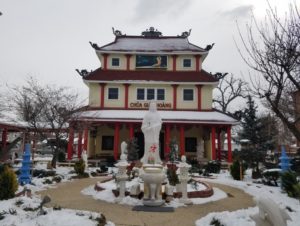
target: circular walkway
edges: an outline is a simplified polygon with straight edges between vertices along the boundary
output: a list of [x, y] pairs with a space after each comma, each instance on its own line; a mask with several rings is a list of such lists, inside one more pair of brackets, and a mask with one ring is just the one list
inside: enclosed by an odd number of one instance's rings
[[50, 195], [52, 200], [50, 206], [58, 205], [64, 208], [93, 211], [103, 213], [107, 220], [114, 222], [118, 226], [179, 226], [194, 226], [196, 220], [207, 215], [211, 212], [232, 211], [255, 206], [252, 197], [239, 189], [219, 184], [211, 183], [213, 187], [217, 187], [230, 195], [227, 198], [217, 201], [200, 205], [193, 205], [185, 207], [176, 208], [174, 213], [160, 213], [132, 211], [132, 206], [114, 204], [105, 202], [100, 200], [96, 200], [89, 196], [81, 194], [81, 190], [91, 185], [93, 185], [98, 181], [104, 180], [105, 177], [97, 178], [77, 179], [71, 182], [69, 182], [58, 184], [57, 188], [52, 188], [38, 193], [42, 195]]

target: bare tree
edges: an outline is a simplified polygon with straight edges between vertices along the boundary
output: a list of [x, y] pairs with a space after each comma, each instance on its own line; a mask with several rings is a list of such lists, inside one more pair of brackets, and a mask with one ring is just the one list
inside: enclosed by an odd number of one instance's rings
[[296, 113], [299, 108], [295, 95], [299, 94], [300, 90], [300, 13], [296, 3], [290, 5], [289, 11], [283, 19], [279, 17], [275, 9], [269, 4], [269, 8], [264, 23], [258, 24], [254, 17], [253, 25], [247, 25], [247, 37], [243, 36], [239, 30], [241, 40], [246, 54], [242, 53], [241, 49], [238, 48], [243, 59], [250, 68], [257, 72], [256, 76], [251, 78], [252, 84], [251, 89], [256, 96], [262, 99], [266, 106], [273, 111], [278, 118], [282, 121], [298, 140], [300, 140], [300, 128], [296, 126], [300, 121], [300, 116]]
[[37, 134], [44, 139], [48, 136], [49, 132], [54, 135], [55, 143], [53, 146], [54, 152], [51, 166], [56, 167], [56, 160], [63, 136], [64, 136], [68, 127], [68, 122], [73, 119], [74, 116], [80, 107], [78, 103], [78, 94], [71, 92], [68, 87], [44, 86], [38, 84], [36, 80], [32, 78], [27, 80], [26, 84], [20, 87], [16, 87], [12, 88], [11, 102], [11, 106], [21, 120], [28, 122], [34, 133]]
[[217, 73], [216, 72], [215, 77], [219, 79], [219, 84], [217, 88], [217, 93], [214, 98], [213, 101], [215, 104], [216, 108], [220, 110], [225, 113], [227, 113], [231, 115], [235, 114], [229, 110], [229, 105], [233, 103], [238, 97], [244, 98], [245, 96], [246, 87], [246, 83], [242, 80], [238, 78], [235, 78], [233, 74], [223, 73]]

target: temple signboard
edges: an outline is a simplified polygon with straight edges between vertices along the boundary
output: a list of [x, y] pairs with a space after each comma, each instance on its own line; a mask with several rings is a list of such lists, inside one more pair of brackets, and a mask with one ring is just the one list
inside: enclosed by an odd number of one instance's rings
[[[147, 102], [144, 103], [140, 102], [133, 102], [129, 103], [130, 108], [149, 108], [149, 103]], [[160, 109], [170, 109], [172, 108], [172, 104], [170, 103], [164, 102], [160, 102], [158, 103], [157, 104], [157, 108]]]

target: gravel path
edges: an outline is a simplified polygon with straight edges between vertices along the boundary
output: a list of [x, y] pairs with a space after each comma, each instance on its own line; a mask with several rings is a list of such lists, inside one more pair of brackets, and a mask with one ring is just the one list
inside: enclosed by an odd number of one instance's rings
[[211, 183], [213, 187], [219, 188], [225, 192], [230, 194], [229, 197], [221, 200], [201, 205], [193, 205], [186, 207], [176, 208], [174, 213], [162, 213], [142, 212], [132, 211], [132, 206], [113, 204], [98, 200], [93, 199], [91, 196], [82, 195], [80, 191], [85, 188], [98, 182], [106, 178], [95, 178], [79, 179], [69, 182], [59, 184], [58, 187], [39, 192], [42, 196], [47, 194], [51, 196], [52, 201], [50, 206], [58, 205], [65, 208], [93, 211], [103, 213], [107, 219], [113, 222], [118, 226], [190, 226], [195, 225], [195, 221], [211, 212], [230, 211], [255, 206], [252, 197], [239, 189], [219, 184]]

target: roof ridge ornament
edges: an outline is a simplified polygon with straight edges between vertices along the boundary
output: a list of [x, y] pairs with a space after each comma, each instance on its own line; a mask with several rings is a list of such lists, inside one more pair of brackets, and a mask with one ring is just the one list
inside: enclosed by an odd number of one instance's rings
[[191, 32], [192, 29], [189, 29], [189, 31], [182, 32], [182, 34], [177, 36], [182, 37], [186, 38], [190, 36]]
[[144, 30], [141, 34], [143, 35], [141, 36], [148, 37], [160, 37], [162, 36], [162, 32], [158, 31], [158, 30], [151, 26], [148, 30], [147, 28], [145, 32]]
[[84, 78], [85, 77], [89, 75], [92, 71], [92, 70], [89, 72], [85, 69], [82, 70], [76, 69], [77, 73], [82, 77]]
[[212, 49], [215, 44], [215, 43], [210, 44], [212, 45], [207, 45], [205, 48], [206, 51], [208, 51]]
[[90, 45], [96, 50], [100, 50], [100, 47], [95, 43], [91, 43], [93, 42], [89, 41]]
[[[113, 26], [112, 29], [113, 33], [116, 37], [123, 36], [122, 32], [119, 30], [115, 30]], [[126, 35], [126, 34], [125, 33], [125, 35]]]

